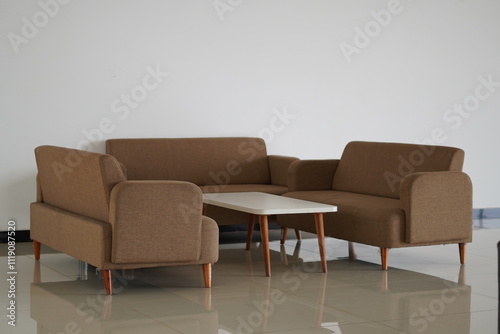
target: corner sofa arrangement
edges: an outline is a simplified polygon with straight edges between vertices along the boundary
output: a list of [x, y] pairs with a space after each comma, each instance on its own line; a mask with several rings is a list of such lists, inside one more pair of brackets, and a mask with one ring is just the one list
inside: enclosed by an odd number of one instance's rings
[[[111, 269], [190, 264], [203, 264], [205, 286], [211, 286], [211, 266], [218, 258], [218, 225], [249, 223], [248, 215], [237, 211], [209, 206], [202, 216], [202, 193], [256, 191], [337, 205], [338, 212], [324, 215], [325, 235], [350, 241], [381, 247], [382, 269], [387, 269], [387, 250], [392, 248], [452, 243], [459, 244], [461, 264], [465, 262], [465, 243], [470, 242], [472, 233], [472, 187], [468, 176], [461, 171], [464, 157], [463, 150], [447, 147], [386, 143], [350, 142], [339, 160], [302, 160], [292, 157], [268, 155], [264, 140], [257, 138], [223, 138], [110, 139], [106, 143], [107, 155], [51, 146], [40, 146], [35, 151], [38, 169], [38, 201], [31, 204], [31, 236], [34, 241], [35, 257], [40, 258], [40, 244], [45, 244], [103, 270], [106, 292], [111, 295]], [[315, 233], [315, 222], [307, 215], [286, 215], [277, 217], [285, 236], [288, 228]]]

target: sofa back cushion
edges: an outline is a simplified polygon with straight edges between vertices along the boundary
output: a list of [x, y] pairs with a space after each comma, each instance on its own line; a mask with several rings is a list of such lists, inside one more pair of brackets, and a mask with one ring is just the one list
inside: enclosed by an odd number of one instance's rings
[[259, 138], [236, 138], [186, 138], [132, 139], [111, 139], [106, 141], [106, 152], [114, 157], [126, 166], [128, 180], [174, 180], [191, 182], [200, 186], [222, 184], [270, 184], [270, 173], [265, 142]]
[[38, 171], [38, 180], [41, 200], [45, 203], [68, 211], [102, 221], [109, 222], [109, 203], [111, 190], [118, 183], [126, 180], [122, 169], [117, 160], [112, 156], [67, 148], [52, 146], [40, 146], [35, 149], [35, 154]]
[[410, 144], [366, 142], [350, 142], [345, 148], [334, 176], [332, 186], [333, 190], [394, 198], [400, 198], [400, 182], [405, 175], [416, 172], [451, 171], [461, 171], [464, 159], [464, 151], [453, 147]]

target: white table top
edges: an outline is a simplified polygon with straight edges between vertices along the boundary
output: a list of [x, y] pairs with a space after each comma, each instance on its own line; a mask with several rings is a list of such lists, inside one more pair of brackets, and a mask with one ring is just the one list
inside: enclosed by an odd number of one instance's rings
[[302, 200], [259, 192], [233, 192], [231, 193], [221, 193], [203, 194], [203, 199], [204, 203], [244, 212], [259, 215], [289, 214], [310, 213], [316, 213], [337, 212], [336, 206]]

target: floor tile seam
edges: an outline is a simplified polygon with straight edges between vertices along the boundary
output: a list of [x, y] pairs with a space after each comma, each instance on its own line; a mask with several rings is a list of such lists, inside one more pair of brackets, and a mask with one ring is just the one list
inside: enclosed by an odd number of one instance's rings
[[156, 318], [153, 317], [133, 307], [133, 306], [129, 304], [125, 304], [121, 303], [121, 304], [129, 309], [134, 311], [143, 316], [159, 324], [168, 328], [169, 329], [174, 331], [180, 334], [182, 334], [182, 332], [179, 332], [179, 331]]
[[[304, 330], [317, 330], [318, 328], [322, 328], [324, 327], [313, 326], [315, 327], [307, 326], [305, 327], [297, 327], [291, 328], [284, 330], [276, 330], [268, 331], [270, 330], [262, 331], [255, 331], [252, 333], [258, 334], [262, 334], [267, 333], [265, 334], [280, 333], [287, 333], [291, 331]], [[359, 325], [377, 323], [369, 320], [365, 322], [353, 323], [346, 323], [342, 324], [338, 323], [339, 327], [344, 326], [354, 326]], [[380, 325], [384, 325], [385, 327], [389, 327], [389, 326], [379, 323], [378, 324]], [[401, 334], [410, 334], [406, 332], [405, 332], [401, 332]]]
[[[436, 315], [432, 315], [432, 317], [439, 318], [443, 318], [455, 316], [466, 316], [471, 315], [475, 313], [487, 312], [491, 312], [493, 310], [486, 310], [484, 311], [479, 311], [463, 312], [459, 312], [445, 313]], [[400, 320], [408, 320], [408, 321], [417, 319], [426, 319], [430, 316], [419, 316], [417, 317], [401, 319], [394, 320], [395, 321]], [[389, 321], [393, 321], [393, 320], [387, 320]]]
[[[453, 316], [462, 315], [466, 316], [475, 313], [489, 312], [498, 311], [498, 309], [494, 309], [496, 310], [482, 310], [466, 312], [453, 312], [437, 314], [432, 314], [431, 316], [436, 318]], [[377, 322], [381, 322], [382, 323], [386, 322], [403, 321], [407, 321], [409, 322], [416, 319], [425, 319], [429, 318], [429, 315], [424, 315], [420, 316], [416, 316], [408, 318], [406, 317], [401, 318], [389, 319], [377, 320]]]
[[[291, 295], [300, 301], [300, 300], [304, 300], [313, 304], [322, 306], [328, 310], [333, 311], [338, 311], [351, 316], [362, 319], [364, 320], [359, 322], [356, 321], [349, 324], [356, 324], [369, 323], [375, 321], [364, 317], [347, 310], [344, 310], [340, 308], [329, 305], [325, 302], [321, 303], [316, 300], [318, 299], [310, 299], [307, 297], [301, 296], [288, 292], [287, 293]], [[284, 290], [279, 290], [282, 291]]]
[[[471, 294], [478, 295], [478, 296], [490, 298], [498, 301], [499, 300], [498, 296], [493, 296], [478, 292], [471, 292]], [[499, 318], [500, 320], [500, 317]]]
[[496, 297], [492, 297], [487, 295], [481, 294], [483, 293], [473, 292], [471, 290], [471, 298], [473, 294], [474, 295], [475, 295], [488, 298], [492, 300], [494, 300], [499, 301], [498, 296]]
[[472, 311], [469, 313], [464, 313], [467, 314], [472, 314], [470, 315], [474, 314], [487, 313], [491, 313], [495, 312], [495, 316], [496, 315], [500, 314], [499, 310], [497, 309], [493, 310], [484, 310]]
[[490, 241], [483, 241], [479, 244], [467, 243], [466, 246], [466, 253], [469, 249], [472, 250], [480, 250], [489, 249], [496, 250], [497, 248], [497, 244], [500, 240], [500, 238], [498, 239], [494, 239], [496, 240], [490, 243], [488, 242]]
[[[369, 321], [357, 323], [353, 323], [343, 324], [338, 323], [339, 328], [340, 327], [353, 326], [357, 326], [367, 324], [375, 324], [392, 329], [399, 331], [398, 334], [410, 334], [410, 332], [404, 331], [398, 328], [393, 327], [387, 324], [377, 321], [370, 321], [369, 319]], [[318, 326], [314, 327], [308, 326], [309, 327], [300, 328], [296, 328], [284, 330], [269, 331], [265, 331], [253, 332], [259, 334], [264, 333], [268, 333], [270, 334], [275, 333], [279, 334], [280, 333], [288, 333], [289, 331], [304, 330], [311, 330], [313, 331], [318, 329]]]
[[[326, 286], [326, 289], [337, 289], [347, 287], [354, 287], [361, 288], [367, 286], [381, 285], [380, 284], [380, 282], [372, 281], [374, 282], [354, 283], [353, 283], [331, 284]], [[422, 280], [406, 280], [402, 281], [394, 281], [398, 283], [403, 282], [409, 282], [416, 281], [414, 282], [419, 282]], [[318, 287], [312, 286], [308, 287], [305, 288], [307, 289], [318, 289]], [[284, 290], [282, 291], [289, 292], [288, 290]], [[282, 288], [280, 287], [275, 287], [280, 289]], [[390, 291], [387, 292], [390, 293]], [[369, 290], [371, 289], [366, 289]]]
[[[324, 303], [319, 303], [316, 297], [315, 299], [312, 295], [310, 298], [294, 293], [295, 289], [294, 291], [285, 290], [279, 287], [274, 286], [273, 288], [272, 283], [271, 284], [271, 288], [275, 290], [277, 290], [285, 294], [286, 295], [290, 295], [297, 299], [298, 301], [303, 300], [312, 303], [312, 304], [321, 305], [329, 309], [329, 310], [340, 311], [347, 314], [360, 318], [367, 320], [361, 323], [367, 322], [371, 322], [373, 320], [367, 319], [347, 311], [333, 307]], [[263, 284], [265, 288], [265, 284], [261, 283], [257, 283], [259, 284]]]
[[426, 271], [423, 269], [407, 268], [399, 266], [400, 267], [390, 266], [389, 266], [387, 271], [390, 272], [391, 269], [401, 270], [402, 271], [416, 273], [423, 275], [425, 275], [434, 276], [424, 280], [431, 280], [437, 278], [449, 280], [441, 276], [442, 275], [441, 273], [435, 274], [430, 273]]
[[[340, 307], [335, 307], [335, 310], [336, 309], [345, 313], [349, 313], [357, 317], [359, 317], [367, 319], [372, 322], [391, 321], [406, 320], [410, 320], [411, 318], [404, 317], [400, 318], [380, 319], [375, 319], [364, 317], [360, 315], [344, 310]], [[453, 312], [445, 313], [438, 315], [434, 315], [437, 316], [442, 316], [460, 314], [468, 314], [476, 312], [485, 312], [498, 311], [498, 307], [493, 308], [485, 310], [481, 310], [465, 312]], [[419, 317], [414, 317], [417, 318], [426, 318], [426, 316], [417, 316]], [[332, 306], [326, 305], [324, 305], [330, 308], [333, 308]]]
[[[24, 307], [19, 307], [18, 303], [16, 301], [16, 312], [31, 312], [31, 308], [30, 306]], [[7, 314], [7, 312], [4, 313]]]
[[[411, 332], [406, 331], [388, 324], [384, 322], [389, 322], [387, 321], [379, 320], [381, 321], [374, 321], [372, 322], [395, 330], [398, 331], [398, 334], [411, 334]], [[404, 320], [406, 320], [405, 318]]]
[[496, 281], [499, 273], [497, 268], [496, 268], [492, 270], [478, 271], [480, 272], [477, 271], [469, 273], [466, 273], [466, 278], [465, 280], [467, 285], [467, 281], [474, 279], [488, 277], [493, 276], [495, 283], [497, 283]]
[[60, 271], [55, 268], [51, 267], [39, 260], [33, 260], [35, 261], [39, 261], [40, 265], [45, 267], [63, 276], [73, 280], [77, 280], [76, 279], [78, 275], [77, 274], [73, 275], [68, 275]]
[[[467, 265], [467, 257], [470, 256], [479, 257], [477, 258], [492, 260], [497, 260], [497, 257], [493, 255], [485, 255], [469, 253], [466, 253], [466, 261], [465, 265]], [[497, 250], [495, 249], [494, 251], [496, 255]], [[490, 248], [486, 248], [484, 249], [488, 249]]]
[[273, 331], [266, 330], [264, 331], [260, 330], [254, 331], [251, 333], [260, 334], [266, 334], [279, 333], [277, 334], [283, 333], [287, 333], [291, 331], [295, 331], [300, 330], [302, 331], [307, 330], [314, 330], [318, 328], [319, 327], [312, 327], [308, 326], [310, 327], [297, 327], [291, 328], [284, 330], [271, 330]]

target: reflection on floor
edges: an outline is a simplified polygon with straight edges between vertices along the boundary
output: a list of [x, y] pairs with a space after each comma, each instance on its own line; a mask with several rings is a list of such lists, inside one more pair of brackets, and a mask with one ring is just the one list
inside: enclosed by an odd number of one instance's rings
[[[423, 247], [391, 250], [389, 254], [389, 271], [380, 270], [378, 249], [363, 245], [355, 245], [358, 261], [349, 261], [346, 242], [328, 238], [328, 274], [321, 273], [315, 236], [306, 234], [301, 242], [297, 242], [292, 232], [284, 246], [279, 246], [279, 231], [272, 231], [271, 253], [272, 277], [265, 277], [263, 261], [258, 235], [249, 252], [245, 251], [244, 235], [236, 233], [231, 237], [225, 236], [220, 251], [220, 259], [213, 269], [213, 287], [205, 290], [200, 266], [166, 267], [114, 272], [114, 296], [105, 296], [101, 279], [95, 269], [66, 255], [43, 248], [40, 262], [34, 260], [29, 243], [17, 244], [16, 309], [16, 328], [8, 325], [8, 309], [1, 309], [0, 333], [93, 333], [204, 333], [325, 333], [338, 334], [389, 333], [497, 333], [498, 310], [497, 255], [496, 245], [500, 238], [500, 228], [474, 229], [474, 241], [467, 248], [467, 264], [460, 267], [457, 245]], [[6, 244], [1, 244], [0, 266], [7, 269]], [[3, 301], [9, 290], [9, 281], [2, 279], [0, 289]]]

